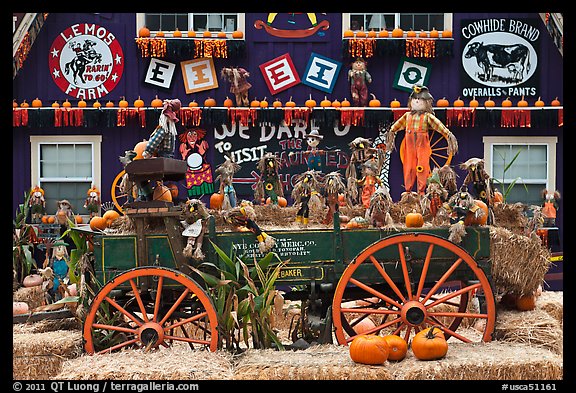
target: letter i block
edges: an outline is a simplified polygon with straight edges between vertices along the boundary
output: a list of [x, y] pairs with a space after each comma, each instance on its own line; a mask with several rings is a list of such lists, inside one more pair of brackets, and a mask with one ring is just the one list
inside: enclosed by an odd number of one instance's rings
[[336, 82], [342, 63], [316, 53], [312, 53], [308, 63], [302, 83], [325, 92], [331, 93]]

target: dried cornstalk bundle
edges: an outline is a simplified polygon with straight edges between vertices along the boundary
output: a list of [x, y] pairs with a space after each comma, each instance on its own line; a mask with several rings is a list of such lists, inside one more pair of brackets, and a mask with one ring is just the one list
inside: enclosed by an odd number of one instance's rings
[[550, 251], [541, 245], [540, 239], [516, 234], [505, 228], [490, 226], [490, 251], [492, 263], [492, 277], [497, 293], [514, 293], [519, 295], [533, 293], [543, 282], [550, 265]]
[[498, 312], [497, 317], [494, 335], [495, 340], [516, 343], [523, 343], [529, 345], [534, 348], [545, 348], [555, 353], [562, 354], [563, 350], [563, 330], [559, 321], [543, 310], [537, 308], [531, 311], [502, 310]]
[[83, 351], [83, 343], [82, 336], [78, 331], [70, 330], [60, 330], [51, 332], [35, 333], [22, 333], [13, 335], [13, 379], [48, 379], [57, 374], [60, 370], [63, 364], [66, 359], [72, 359], [80, 356]]
[[232, 355], [223, 351], [214, 352], [195, 350], [191, 350], [187, 344], [179, 344], [169, 348], [164, 348], [147, 352], [143, 350], [127, 350], [113, 353], [97, 355], [86, 355], [65, 362], [60, 373], [54, 376], [54, 379], [65, 380], [103, 380], [107, 379], [122, 380], [228, 380], [233, 378], [232, 361]]

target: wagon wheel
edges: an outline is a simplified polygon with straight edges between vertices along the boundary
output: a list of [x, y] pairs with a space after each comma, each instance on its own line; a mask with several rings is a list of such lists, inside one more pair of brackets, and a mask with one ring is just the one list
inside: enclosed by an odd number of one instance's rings
[[[439, 236], [421, 233], [403, 233], [379, 240], [362, 251], [344, 271], [336, 288], [333, 300], [333, 321], [338, 344], [346, 345], [357, 335], [350, 320], [369, 317], [376, 325], [364, 333], [397, 334], [408, 342], [413, 335], [424, 328], [436, 325], [441, 327], [447, 339], [453, 338], [464, 342], [491, 341], [495, 323], [495, 303], [490, 282], [473, 258], [461, 247]], [[375, 268], [384, 285], [372, 286], [361, 276], [370, 267]], [[482, 293], [485, 298], [485, 310], [475, 310], [469, 305], [476, 295]], [[351, 298], [373, 299], [371, 303], [351, 306]], [[464, 320], [471, 326], [480, 321], [480, 327], [463, 329], [466, 331], [456, 332]], [[410, 259], [410, 253], [419, 248], [423, 250], [421, 258]], [[391, 260], [387, 257], [385, 265], [377, 259], [383, 253], [395, 255]], [[397, 283], [389, 276], [394, 269], [399, 269], [396, 273], [402, 277]], [[415, 282], [410, 285], [410, 274]], [[413, 273], [417, 266], [419, 273]]]
[[207, 348], [211, 351], [216, 351], [218, 342], [217, 325], [217, 316], [211, 300], [196, 282], [188, 276], [176, 270], [162, 267], [139, 267], [125, 272], [114, 278], [102, 287], [93, 300], [84, 324], [85, 349], [88, 354], [109, 352], [124, 348], [144, 348], [148, 350], [152, 348], [168, 347], [180, 343], [186, 343], [192, 348]]
[[[430, 129], [429, 133], [429, 137], [431, 150], [430, 161], [431, 161], [430, 168], [432, 169], [436, 167], [440, 168], [445, 165], [450, 165], [452, 159], [452, 155], [448, 149], [448, 141], [446, 137], [439, 132]], [[401, 162], [404, 163], [405, 149], [405, 139], [403, 139], [401, 143], [399, 151], [400, 155]]]
[[[111, 195], [113, 203], [120, 213], [125, 214], [122, 207], [128, 200], [128, 193], [123, 193], [120, 189], [120, 184], [125, 173], [125, 170], [122, 170], [115, 178], [112, 184], [111, 191]], [[132, 197], [135, 199], [137, 196], [135, 186], [132, 191]]]

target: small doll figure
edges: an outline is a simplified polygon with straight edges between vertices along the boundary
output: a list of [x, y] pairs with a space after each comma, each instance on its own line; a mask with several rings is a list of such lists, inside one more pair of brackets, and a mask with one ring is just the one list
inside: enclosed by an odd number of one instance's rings
[[88, 210], [90, 214], [89, 213], [90, 218], [100, 215], [101, 203], [100, 197], [100, 193], [96, 187], [93, 185], [87, 192], [87, 197], [83, 206], [84, 208]]
[[459, 191], [450, 198], [447, 203], [444, 203], [443, 208], [448, 212], [450, 219], [449, 240], [457, 244], [461, 242], [462, 238], [465, 234], [465, 221], [467, 216], [472, 212], [474, 219], [479, 219], [484, 216], [485, 212], [474, 202], [474, 198], [463, 185]]
[[266, 197], [270, 197], [272, 205], [277, 206], [278, 204], [278, 197], [284, 197], [283, 186], [279, 176], [280, 159], [275, 156], [274, 154], [270, 152], [263, 155], [256, 166], [260, 173], [260, 177], [256, 184], [255, 193], [255, 199], [264, 203]]
[[309, 214], [311, 205], [318, 208], [322, 206], [322, 203], [319, 197], [320, 182], [318, 176], [318, 171], [310, 170], [302, 174], [298, 175], [291, 195], [294, 201], [294, 205], [300, 205], [298, 212], [297, 210], [296, 222], [303, 224], [306, 227], [309, 221]]
[[[127, 197], [127, 203], [132, 203], [135, 198], [135, 184], [129, 177], [128, 173], [125, 173], [118, 187], [120, 192]], [[137, 154], [134, 150], [126, 150], [123, 156], [119, 156], [119, 159], [122, 164], [124, 168], [131, 162], [133, 161]]]
[[456, 180], [458, 176], [454, 170], [450, 165], [444, 165], [439, 168], [434, 168], [433, 173], [436, 171], [438, 175], [438, 179], [441, 186], [446, 190], [448, 194], [448, 198], [455, 194], [458, 191], [457, 180]]
[[366, 219], [375, 227], [392, 226], [394, 223], [390, 213], [393, 203], [392, 199], [387, 188], [380, 186], [373, 194], [370, 199], [370, 203], [368, 208], [366, 211]]
[[44, 262], [44, 274], [47, 280], [46, 287], [48, 298], [53, 302], [57, 301], [66, 296], [67, 289], [67, 285], [69, 282], [69, 256], [67, 248], [68, 244], [61, 240], [57, 240], [52, 246], [52, 255], [50, 259]]
[[202, 247], [205, 231], [206, 233], [207, 221], [210, 215], [208, 210], [203, 202], [198, 199], [191, 199], [182, 204], [180, 217], [181, 223], [185, 228], [181, 235], [187, 237], [187, 243], [183, 251], [184, 256], [198, 260], [203, 260], [205, 256], [202, 250]]
[[339, 201], [340, 195], [346, 193], [346, 186], [339, 171], [333, 171], [326, 175], [323, 180], [323, 187], [325, 200], [328, 210], [322, 224], [328, 224], [332, 223], [335, 212], [339, 212], [340, 200]]
[[402, 115], [391, 127], [387, 134], [386, 148], [388, 152], [394, 149], [394, 142], [396, 133], [401, 130], [405, 130], [403, 158], [403, 171], [405, 192], [411, 192], [416, 182], [417, 191], [421, 196], [426, 193], [427, 180], [431, 171], [430, 166], [431, 150], [429, 130], [435, 130], [448, 140], [447, 154], [457, 154], [458, 148], [457, 140], [450, 130], [434, 115], [432, 104], [434, 99], [426, 86], [414, 85], [408, 100], [409, 111]]
[[314, 129], [306, 136], [306, 141], [308, 145], [308, 149], [302, 153], [306, 158], [307, 156], [308, 169], [317, 171], [322, 173], [322, 159], [321, 155], [325, 153], [324, 150], [318, 149], [318, 145], [323, 138], [323, 136], [319, 134], [318, 130]]
[[40, 223], [42, 217], [45, 213], [45, 205], [44, 190], [38, 186], [36, 186], [31, 190], [31, 194], [29, 200], [29, 205], [32, 223]]
[[235, 95], [236, 106], [241, 107], [248, 107], [250, 104], [248, 96], [248, 91], [252, 86], [247, 79], [250, 75], [248, 71], [243, 68], [239, 67], [224, 67], [221, 71], [221, 77], [230, 83], [231, 83], [230, 92]]
[[352, 64], [348, 74], [348, 79], [351, 84], [351, 93], [353, 105], [359, 107], [367, 106], [368, 102], [368, 84], [372, 83], [372, 78], [367, 69], [367, 64], [365, 60], [361, 58], [357, 58]]
[[353, 205], [359, 203], [359, 186], [357, 182], [357, 179], [362, 177], [363, 165], [366, 161], [373, 159], [383, 160], [384, 156], [382, 150], [371, 146], [371, 140], [363, 137], [356, 137], [349, 145], [351, 152], [350, 160], [345, 175], [347, 179], [347, 191]]
[[448, 202], [449, 194], [441, 182], [440, 177], [440, 171], [438, 168], [434, 168], [431, 175], [428, 180], [428, 185], [426, 191], [426, 193], [420, 202], [422, 211], [425, 215], [428, 211], [433, 221], [435, 221], [439, 211], [444, 203]]
[[216, 179], [220, 181], [219, 193], [224, 195], [222, 206], [222, 210], [227, 210], [236, 207], [237, 203], [236, 194], [233, 184], [233, 180], [234, 174], [240, 170], [241, 166], [234, 161], [232, 157], [228, 156], [228, 158], [221, 164], [217, 167], [215, 171], [218, 175]]
[[73, 219], [73, 211], [71, 203], [67, 200], [61, 200], [57, 202], [57, 210], [55, 220], [55, 222], [63, 226], [68, 226], [69, 220]]
[[462, 185], [466, 187], [470, 184], [472, 184], [472, 194], [476, 199], [480, 199], [489, 206], [493, 195], [493, 190], [489, 189], [491, 188], [490, 175], [485, 171], [484, 164], [484, 160], [479, 158], [471, 158], [460, 165], [460, 169], [465, 170], [467, 173]]
[[381, 186], [382, 182], [379, 176], [379, 166], [376, 160], [367, 160], [363, 165], [363, 177], [357, 181], [358, 185], [362, 187], [361, 200], [362, 204], [365, 208], [369, 208], [370, 204], [370, 200], [375, 191], [377, 186]]
[[557, 211], [559, 207], [558, 201], [560, 200], [560, 195], [559, 191], [550, 192], [545, 188], [542, 192], [542, 196], [544, 200], [543, 207], [541, 211], [543, 216], [543, 227], [556, 227], [556, 221]]
[[251, 231], [256, 236], [258, 243], [260, 253], [265, 253], [271, 250], [276, 244], [276, 240], [265, 232], [261, 230], [255, 221], [256, 214], [253, 206], [251, 202], [244, 200], [242, 200], [238, 206], [229, 210], [224, 212], [223, 216], [226, 222], [236, 227], [244, 227]]

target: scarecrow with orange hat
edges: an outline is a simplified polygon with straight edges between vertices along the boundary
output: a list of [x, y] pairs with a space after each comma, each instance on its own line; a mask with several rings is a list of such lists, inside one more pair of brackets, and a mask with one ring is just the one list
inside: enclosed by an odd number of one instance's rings
[[348, 72], [348, 80], [350, 81], [351, 95], [354, 106], [367, 106], [368, 102], [368, 84], [372, 83], [372, 78], [370, 74], [367, 70], [367, 62], [362, 58], [358, 58], [352, 63], [351, 68]]
[[28, 203], [29, 205], [32, 223], [40, 223], [42, 217], [45, 213], [45, 205], [44, 190], [40, 187], [36, 185], [31, 191], [29, 201]]
[[431, 147], [430, 143], [429, 130], [436, 130], [448, 140], [448, 154], [456, 154], [458, 149], [457, 140], [450, 130], [434, 115], [432, 104], [434, 100], [427, 87], [422, 85], [414, 85], [408, 100], [409, 111], [402, 115], [391, 127], [387, 134], [387, 139], [386, 143], [387, 151], [391, 151], [394, 147], [394, 141], [396, 133], [401, 130], [405, 130], [403, 169], [405, 192], [412, 192], [415, 183], [417, 183], [417, 191], [421, 196], [426, 194], [427, 180], [431, 172], [430, 167]]
[[84, 208], [88, 210], [90, 214], [90, 218], [100, 215], [101, 203], [99, 190], [97, 189], [95, 185], [91, 185], [93, 186], [87, 191], [87, 197], [83, 206]]

